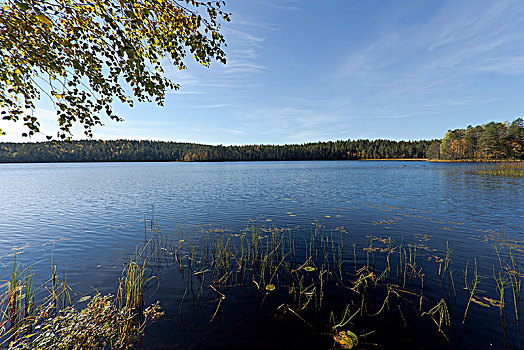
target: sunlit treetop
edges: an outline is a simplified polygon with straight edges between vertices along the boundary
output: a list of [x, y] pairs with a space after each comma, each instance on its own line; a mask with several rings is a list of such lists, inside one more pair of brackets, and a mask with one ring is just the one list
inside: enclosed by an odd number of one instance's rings
[[100, 116], [104, 113], [113, 120], [122, 120], [112, 112], [112, 103], [116, 100], [133, 107], [133, 101], [152, 102], [163, 105], [166, 91], [179, 89], [179, 85], [167, 78], [163, 73], [167, 61], [179, 69], [186, 69], [184, 60], [188, 54], [206, 67], [214, 60], [225, 63], [225, 40], [220, 31], [220, 24], [229, 21], [229, 14], [223, 11], [224, 1], [199, 2], [188, 0], [9, 0], [0, 2], [0, 107], [2, 119], [23, 123], [26, 129], [23, 136], [30, 136], [40, 132], [38, 119], [33, 115], [38, 101], [42, 96], [50, 99], [56, 111], [59, 129], [57, 136], [61, 139], [70, 138], [72, 126], [77, 123], [82, 125], [87, 136], [91, 137], [93, 125], [103, 125]]

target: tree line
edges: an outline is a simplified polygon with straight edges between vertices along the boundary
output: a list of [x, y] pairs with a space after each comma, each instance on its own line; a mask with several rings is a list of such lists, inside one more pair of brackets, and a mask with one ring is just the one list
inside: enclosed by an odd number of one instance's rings
[[29, 143], [0, 143], [0, 162], [84, 162], [117, 161], [259, 161], [282, 160], [356, 160], [379, 159], [433, 159], [452, 160], [473, 159], [482, 160], [505, 159], [524, 159], [524, 123], [522, 118], [518, 118], [511, 122], [493, 122], [464, 129], [449, 130], [442, 140], [401, 141], [381, 140], [346, 140], [298, 144], [274, 145], [219, 146], [190, 143], [151, 141], [121, 140], [107, 141], [99, 140], [55, 141]]
[[524, 159], [524, 122], [522, 118], [518, 118], [511, 122], [506, 121], [502, 123], [492, 122], [486, 124], [474, 126], [469, 125], [466, 129], [461, 129], [449, 130], [441, 141], [436, 141], [431, 144], [428, 150], [428, 158], [448, 160], [474, 159], [481, 160], [510, 159]]
[[199, 144], [155, 141], [117, 140], [113, 141], [91, 140], [82, 140], [69, 142], [55, 141], [28, 143], [0, 143], [0, 162], [86, 162], [109, 161], [258, 161], [281, 160], [348, 160], [371, 159], [396, 159], [400, 158], [419, 159], [425, 158], [431, 141], [354, 140], [283, 145], [216, 146]]

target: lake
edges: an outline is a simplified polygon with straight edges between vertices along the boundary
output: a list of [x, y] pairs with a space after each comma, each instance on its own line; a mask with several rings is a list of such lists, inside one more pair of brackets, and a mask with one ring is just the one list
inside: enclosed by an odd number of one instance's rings
[[[23, 264], [33, 264], [35, 272], [44, 279], [52, 259], [74, 288], [82, 293], [98, 290], [104, 293], [114, 292], [126, 256], [144, 241], [144, 227], [154, 214], [163, 233], [200, 226], [226, 227], [230, 232], [238, 232], [251, 223], [265, 227], [289, 228], [296, 232], [310, 232], [316, 224], [326, 232], [337, 232], [345, 247], [355, 244], [359, 251], [375, 238], [391, 238], [396, 242], [419, 242], [430, 248], [422, 251], [420, 266], [426, 269], [436, 269], [435, 256], [441, 257], [452, 246], [458, 289], [464, 289], [464, 271], [467, 261], [471, 269], [475, 260], [485, 281], [484, 296], [494, 298], [492, 265], [500, 265], [495, 246], [503, 242], [516, 242], [517, 252], [524, 234], [524, 179], [488, 177], [475, 174], [479, 164], [396, 161], [316, 161], [310, 162], [155, 163], [72, 163], [50, 164], [0, 164], [1, 201], [0, 230], [0, 260], [6, 275], [11, 267], [14, 256]], [[179, 316], [185, 284], [174, 267], [158, 265], [154, 273], [159, 276], [158, 289], [150, 298], [160, 301], [167, 313], [159, 323], [152, 326], [142, 345], [147, 348], [253, 348], [255, 344], [276, 347], [274, 338], [285, 348], [284, 336], [273, 338], [271, 325], [250, 315], [251, 298], [225, 307], [224, 316], [211, 324], [205, 306], [201, 316]], [[413, 347], [425, 339], [419, 334], [428, 334], [440, 340], [435, 343], [425, 344], [423, 348], [468, 347], [520, 347], [519, 326], [509, 327], [504, 340], [500, 325], [499, 309], [475, 304], [471, 308], [472, 319], [464, 326], [457, 324], [450, 333], [450, 344], [443, 340], [427, 315], [424, 332], [404, 332], [402, 342]], [[428, 272], [424, 282], [428, 305], [437, 303], [440, 297], [437, 279]], [[239, 337], [234, 328], [235, 313], [242, 317], [247, 335]], [[377, 335], [373, 341], [388, 345], [390, 333], [372, 329]], [[352, 265], [353, 252], [348, 247], [343, 264]], [[455, 306], [462, 309], [467, 301], [459, 294]], [[515, 323], [508, 308], [508, 324]]]

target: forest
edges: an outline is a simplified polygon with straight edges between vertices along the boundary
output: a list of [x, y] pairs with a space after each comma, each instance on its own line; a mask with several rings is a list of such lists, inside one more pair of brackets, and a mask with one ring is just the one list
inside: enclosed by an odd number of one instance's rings
[[241, 161], [292, 160], [347, 160], [370, 159], [394, 159], [399, 158], [424, 159], [431, 141], [408, 141], [368, 140], [324, 142], [290, 145], [275, 145], [217, 146], [187, 143], [124, 140], [108, 141], [85, 140], [81, 141], [59, 142], [19, 143], [0, 143], [0, 162], [80, 162], [103, 161]]
[[474, 127], [470, 125], [465, 129], [461, 129], [449, 130], [441, 141], [432, 143], [428, 150], [428, 158], [448, 160], [461, 160], [470, 159], [485, 160], [508, 159], [524, 159], [524, 122], [522, 118], [517, 118], [511, 123], [506, 121], [502, 123], [492, 122]]
[[470, 159], [483, 160], [506, 159], [524, 159], [524, 121], [519, 117], [512, 122], [497, 123], [493, 122], [464, 129], [449, 130], [442, 140], [401, 141], [380, 140], [353, 140], [281, 145], [257, 145], [231, 146], [155, 141], [117, 140], [112, 141], [94, 140], [66, 141], [54, 141], [30, 143], [0, 143], [0, 162], [6, 163], [23, 162], [83, 162], [148, 161], [258, 161], [281, 160], [356, 160], [379, 159], [424, 159], [461, 160]]

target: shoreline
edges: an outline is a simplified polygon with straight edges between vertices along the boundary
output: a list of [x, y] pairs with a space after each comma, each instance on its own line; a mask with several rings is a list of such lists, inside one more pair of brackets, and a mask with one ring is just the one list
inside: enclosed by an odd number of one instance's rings
[[256, 159], [250, 160], [203, 160], [195, 161], [173, 160], [104, 160], [82, 161], [34, 161], [8, 162], [0, 161], [0, 165], [5, 164], [67, 164], [96, 163], [228, 163], [226, 162], [234, 163], [245, 162], [243, 163], [256, 162], [312, 162], [325, 161], [329, 162], [336, 161], [346, 161], [350, 162], [361, 161], [395, 161], [399, 162], [403, 161], [410, 162], [421, 162], [444, 163], [506, 163], [504, 162], [519, 163], [524, 161], [524, 160], [506, 159], [498, 159], [488, 160], [474, 159], [448, 160], [421, 158], [389, 158], [387, 159], [381, 158], [379, 159], [276, 159], [260, 160]]

